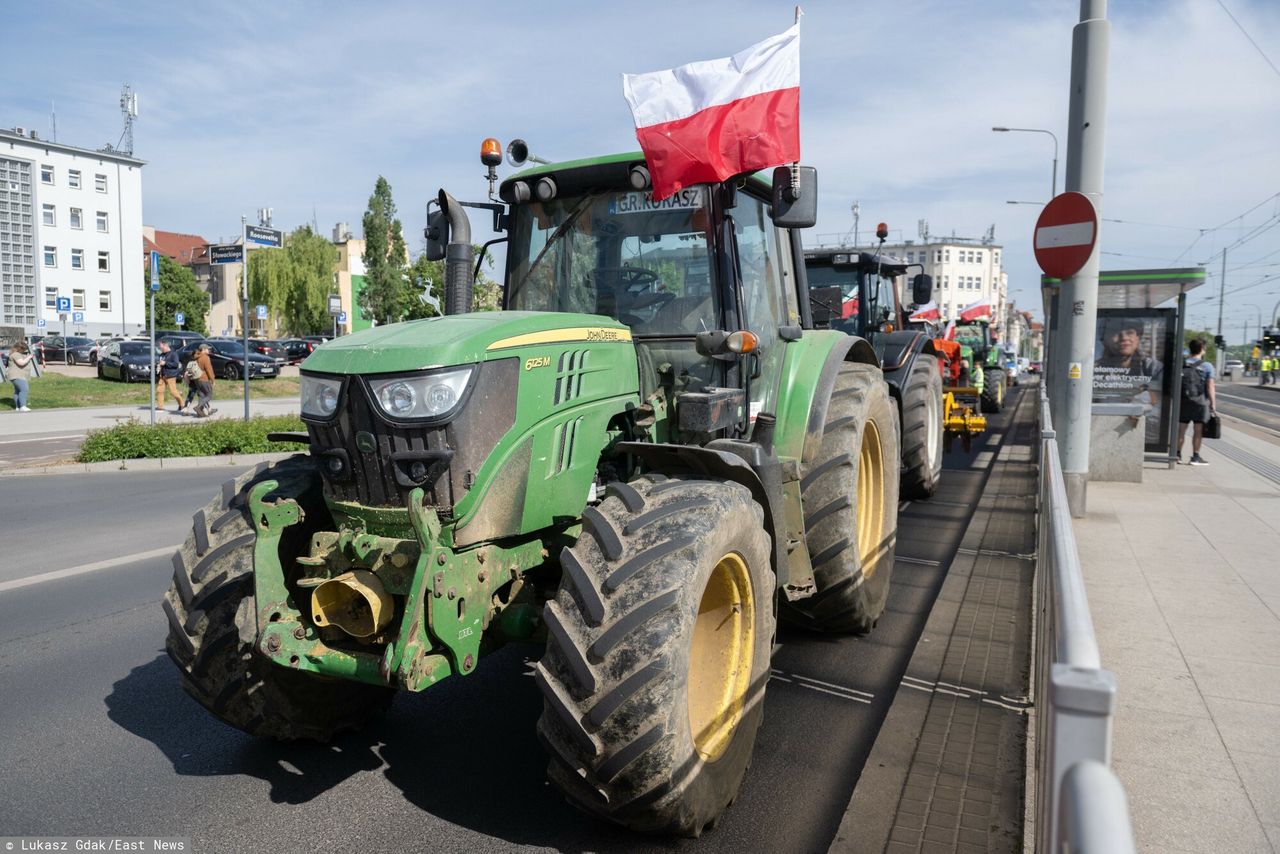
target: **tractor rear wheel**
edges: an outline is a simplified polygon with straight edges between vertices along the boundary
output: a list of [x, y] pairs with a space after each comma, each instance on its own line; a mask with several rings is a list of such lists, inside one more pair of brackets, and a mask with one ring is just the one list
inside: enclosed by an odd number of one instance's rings
[[927, 499], [935, 493], [941, 475], [943, 458], [942, 438], [943, 428], [942, 397], [942, 381], [936, 358], [928, 353], [921, 353], [913, 365], [902, 390], [901, 410], [902, 428], [902, 452], [901, 497], [909, 499]]
[[1002, 376], [992, 371], [987, 371], [991, 375], [991, 381], [985, 383], [980, 401], [980, 410], [984, 413], [999, 413], [1002, 409], [1004, 394], [1004, 381]]
[[776, 622], [769, 536], [763, 528], [763, 511], [743, 485], [653, 475], [625, 484], [613, 483], [605, 500], [584, 512], [582, 537], [560, 555], [563, 573], [557, 597], [544, 608], [549, 642], [535, 673], [545, 701], [537, 732], [550, 754], [549, 777], [579, 808], [635, 830], [695, 837], [715, 824], [736, 795], [749, 764], [762, 712]]
[[[223, 485], [220, 495], [195, 514], [192, 533], [174, 556], [174, 580], [162, 603], [170, 624], [165, 650], [179, 669], [182, 688], [221, 720], [250, 734], [285, 740], [307, 739], [325, 742], [338, 732], [357, 727], [375, 713], [386, 708], [394, 696], [392, 689], [324, 678], [284, 668], [266, 659], [255, 649], [258, 634], [253, 572], [256, 534], [250, 523], [247, 498], [250, 488], [261, 481], [276, 480], [280, 484], [270, 495], [294, 498], [308, 517], [323, 518], [325, 509], [312, 459], [300, 454], [269, 467], [263, 466]], [[298, 524], [282, 540], [282, 550], [302, 550], [307, 535]]]
[[867, 364], [847, 363], [840, 367], [828, 409], [819, 453], [801, 470], [801, 490], [807, 545], [818, 589], [812, 597], [787, 604], [785, 615], [795, 623], [815, 630], [858, 634], [869, 632], [882, 612], [887, 599], [896, 546], [900, 462], [898, 414], [879, 369]]

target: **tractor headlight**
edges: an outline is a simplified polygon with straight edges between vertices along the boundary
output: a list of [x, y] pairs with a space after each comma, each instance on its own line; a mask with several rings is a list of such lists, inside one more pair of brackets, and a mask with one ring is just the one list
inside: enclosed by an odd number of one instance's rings
[[369, 379], [368, 385], [373, 397], [386, 415], [399, 420], [444, 418], [456, 409], [463, 396], [472, 373], [472, 367], [467, 367], [417, 376], [407, 376]]
[[341, 379], [303, 375], [300, 382], [301, 411], [305, 415], [327, 419], [333, 416], [338, 406], [342, 383]]

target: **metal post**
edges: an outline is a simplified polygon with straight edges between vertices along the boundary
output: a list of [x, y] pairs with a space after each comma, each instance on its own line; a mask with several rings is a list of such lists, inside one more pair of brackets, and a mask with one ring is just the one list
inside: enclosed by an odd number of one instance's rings
[[[1074, 516], [1081, 517], [1086, 513], [1086, 492], [1088, 479], [1093, 361], [1096, 331], [1100, 245], [1096, 240], [1093, 254], [1077, 274], [1061, 283], [1057, 342], [1053, 347], [1053, 382], [1051, 386], [1054, 422], [1058, 430], [1061, 459], [1069, 506]], [[1110, 32], [1105, 0], [1081, 0], [1080, 22], [1073, 29], [1068, 142], [1065, 189], [1089, 195], [1101, 220], [1103, 175], [1106, 87]]]
[[155, 426], [155, 415], [157, 400], [157, 383], [158, 367], [156, 361], [155, 314], [155, 292], [151, 287], [150, 281], [148, 278], [148, 287], [150, 306], [150, 357], [151, 361], [150, 382], [150, 425]]
[[243, 379], [244, 419], [247, 423], [250, 419], [249, 382], [249, 356], [248, 333], [250, 304], [249, 291], [249, 246], [247, 240], [247, 227], [246, 218], [242, 215], [243, 313], [242, 333], [243, 337]]
[[[1223, 336], [1223, 317], [1225, 297], [1225, 270], [1227, 251], [1224, 247], [1222, 255], [1222, 269], [1220, 279], [1219, 311], [1217, 332], [1217, 336]], [[1217, 357], [1215, 367], [1218, 377], [1222, 377], [1225, 361], [1225, 346], [1216, 347]]]

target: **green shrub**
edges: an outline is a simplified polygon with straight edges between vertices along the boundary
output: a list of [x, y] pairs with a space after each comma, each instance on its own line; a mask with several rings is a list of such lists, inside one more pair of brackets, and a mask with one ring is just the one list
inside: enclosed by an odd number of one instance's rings
[[303, 450], [306, 446], [293, 443], [268, 441], [266, 435], [272, 432], [305, 432], [305, 426], [298, 416], [255, 416], [248, 422], [228, 418], [187, 425], [179, 424], [158, 424], [153, 426], [133, 420], [108, 428], [89, 432], [76, 459], [81, 462], [92, 462], [144, 458], [205, 456]]

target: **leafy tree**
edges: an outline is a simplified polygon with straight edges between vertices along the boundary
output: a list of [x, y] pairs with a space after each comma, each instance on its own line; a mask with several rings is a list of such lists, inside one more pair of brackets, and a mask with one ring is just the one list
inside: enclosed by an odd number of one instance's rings
[[334, 268], [338, 258], [338, 250], [328, 240], [314, 233], [309, 226], [304, 225], [286, 236], [282, 249], [251, 251], [250, 271], [250, 304], [265, 304], [280, 327], [295, 335], [308, 335], [328, 329], [332, 321], [327, 311], [327, 299], [332, 290]]
[[1205, 346], [1205, 352], [1202, 357], [1211, 364], [1216, 364], [1217, 354], [1217, 348], [1214, 342], [1214, 333], [1207, 330], [1197, 330], [1188, 328], [1184, 330], [1184, 334], [1183, 347], [1185, 348], [1189, 345], [1190, 341], [1197, 338], [1204, 342]]
[[[209, 296], [197, 285], [193, 271], [165, 256], [160, 257], [160, 289], [155, 295], [156, 329], [177, 329], [175, 314], [180, 311], [185, 314], [183, 329], [203, 334], [207, 331], [205, 316], [210, 307]], [[145, 317], [149, 329], [151, 318], [149, 268], [144, 273]]]
[[408, 258], [400, 221], [397, 217], [389, 183], [379, 175], [362, 221], [365, 244], [363, 259], [365, 267], [365, 286], [360, 298], [361, 308], [366, 315], [385, 323], [398, 321], [411, 309], [409, 292], [404, 280]]

